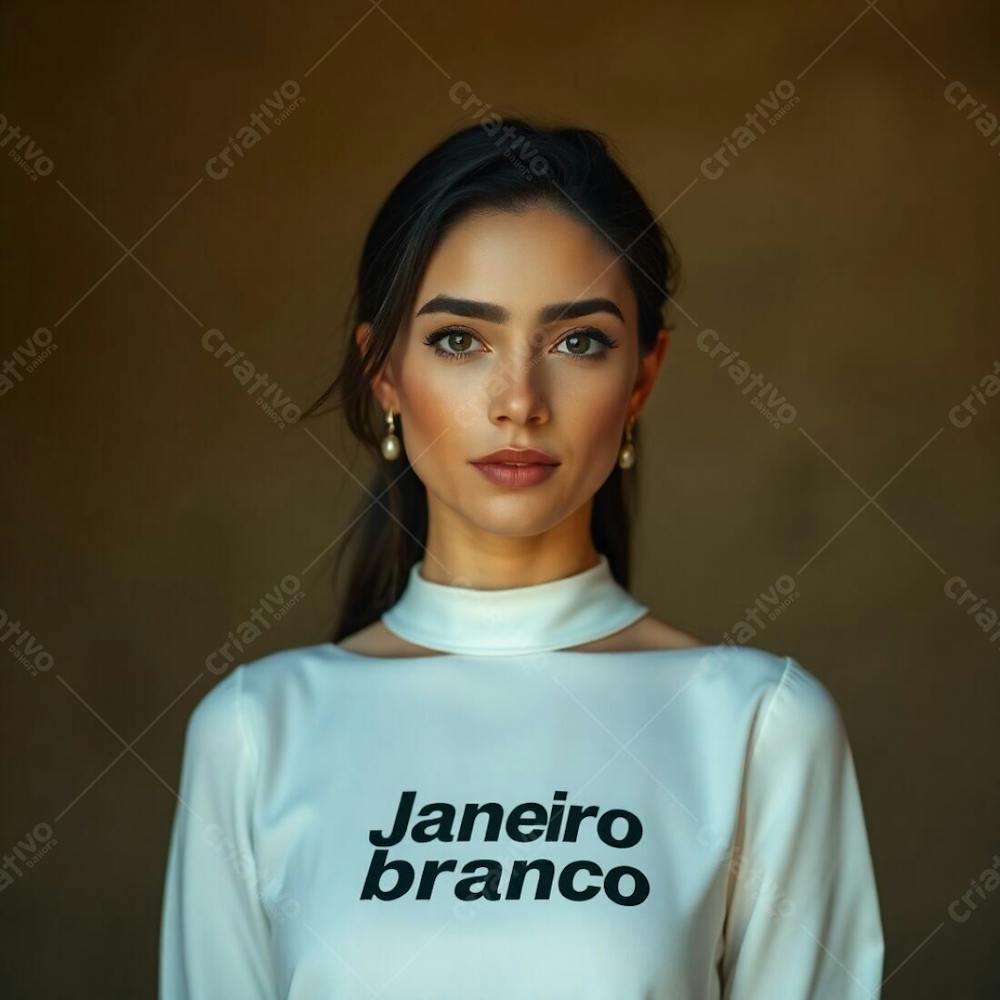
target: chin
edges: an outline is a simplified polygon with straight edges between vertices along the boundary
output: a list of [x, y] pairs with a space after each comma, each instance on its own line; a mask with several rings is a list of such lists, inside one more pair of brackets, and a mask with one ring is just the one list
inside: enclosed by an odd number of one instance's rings
[[482, 531], [498, 535], [516, 537], [529, 537], [543, 534], [558, 525], [566, 515], [568, 508], [554, 504], [550, 501], [532, 500], [524, 496], [524, 491], [512, 491], [512, 496], [500, 498], [493, 498], [475, 510], [466, 512], [467, 519]]

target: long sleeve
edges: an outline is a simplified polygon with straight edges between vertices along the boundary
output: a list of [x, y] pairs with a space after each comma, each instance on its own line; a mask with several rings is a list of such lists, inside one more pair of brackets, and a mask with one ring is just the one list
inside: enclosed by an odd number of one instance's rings
[[853, 758], [837, 704], [822, 683], [789, 657], [779, 681], [764, 701], [756, 727], [746, 774], [740, 829], [730, 860], [731, 893], [721, 967], [724, 1000], [862, 1000], [876, 1000], [880, 995], [884, 942], [874, 874]]
[[273, 1000], [277, 996], [272, 977], [267, 914], [259, 901], [250, 822], [256, 760], [251, 734], [241, 713], [243, 667], [238, 667], [204, 696], [191, 714], [186, 729], [179, 793], [171, 834], [161, 914], [159, 984], [160, 1000]]

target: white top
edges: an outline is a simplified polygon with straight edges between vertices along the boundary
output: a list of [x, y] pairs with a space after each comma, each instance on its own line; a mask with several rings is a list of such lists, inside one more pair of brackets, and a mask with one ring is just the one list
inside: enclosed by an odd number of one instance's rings
[[618, 632], [644, 616], [650, 610], [615, 582], [607, 557], [599, 553], [596, 565], [574, 575], [527, 586], [488, 590], [441, 584], [427, 580], [422, 576], [423, 560], [412, 565], [402, 597], [380, 617], [385, 628], [418, 645], [442, 651], [495, 655], [534, 653], [572, 647]]
[[[877, 1000], [884, 958], [880, 912], [853, 760], [838, 708], [826, 688], [794, 659], [751, 647], [720, 646], [637, 652], [450, 653], [401, 659], [373, 659], [328, 643], [276, 653], [235, 668], [201, 699], [189, 720], [166, 874], [160, 949], [160, 1000], [303, 1000], [377, 997], [381, 1000], [715, 1000]], [[508, 591], [478, 592], [523, 616], [529, 643], [538, 612], [506, 602]], [[425, 611], [449, 597], [445, 588], [419, 593]], [[612, 606], [616, 599], [605, 581], [592, 607]]]

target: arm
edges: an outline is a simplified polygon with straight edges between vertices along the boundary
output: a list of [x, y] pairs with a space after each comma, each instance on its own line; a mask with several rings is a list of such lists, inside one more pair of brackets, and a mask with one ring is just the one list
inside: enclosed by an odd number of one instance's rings
[[765, 996], [793, 1000], [877, 1000], [880, 994], [884, 944], [877, 892], [853, 758], [838, 707], [824, 686], [789, 657], [779, 683], [763, 706], [750, 752], [740, 826], [731, 860], [731, 895], [721, 967], [724, 1000], [756, 1000]]
[[191, 714], [186, 731], [178, 802], [172, 825], [162, 908], [159, 979], [160, 1000], [273, 1000], [276, 996], [270, 964], [268, 919], [257, 895], [257, 880], [250, 828], [250, 820], [256, 762], [253, 744], [241, 714], [242, 667], [238, 667], [203, 697]]

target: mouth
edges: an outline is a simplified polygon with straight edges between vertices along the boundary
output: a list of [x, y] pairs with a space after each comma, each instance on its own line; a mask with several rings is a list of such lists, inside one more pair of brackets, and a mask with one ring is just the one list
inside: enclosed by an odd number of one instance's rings
[[548, 479], [555, 471], [560, 463], [554, 458], [546, 453], [532, 449], [502, 449], [474, 460], [471, 464], [485, 477], [495, 485], [506, 487], [523, 487], [537, 485]]

